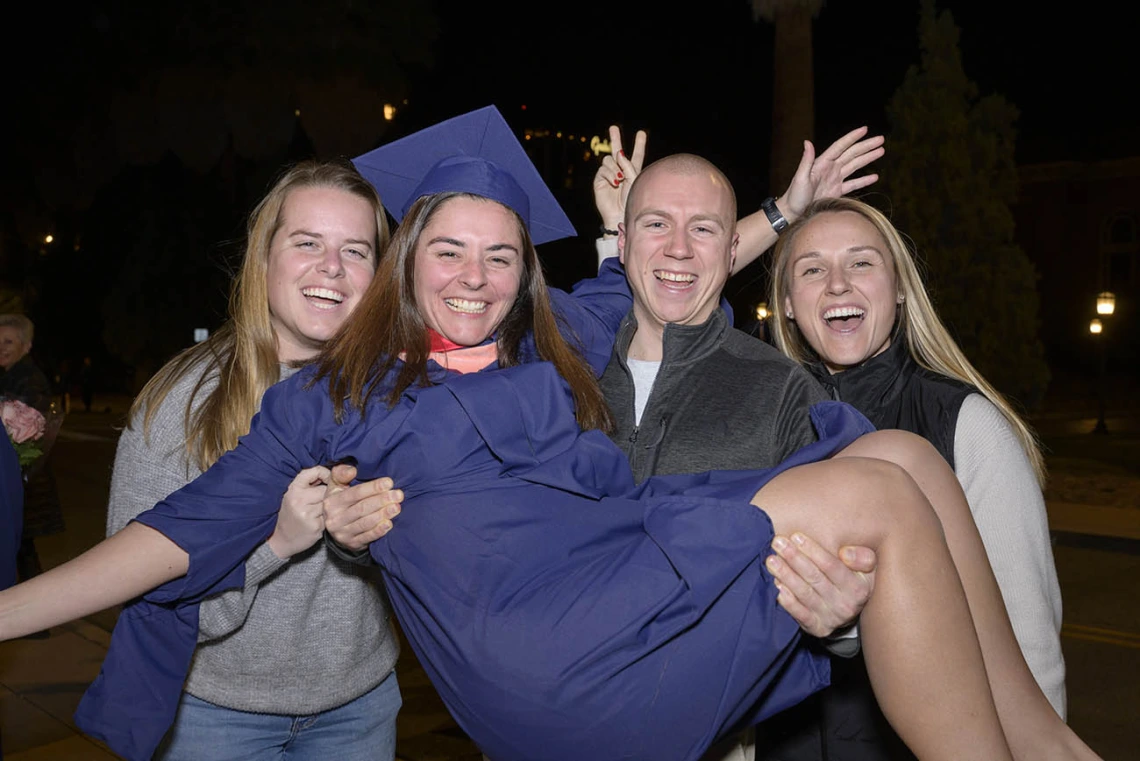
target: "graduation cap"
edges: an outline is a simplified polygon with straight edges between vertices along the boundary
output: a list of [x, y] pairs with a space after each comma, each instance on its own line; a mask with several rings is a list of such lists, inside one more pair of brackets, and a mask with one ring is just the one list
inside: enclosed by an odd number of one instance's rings
[[497, 201], [517, 212], [526, 224], [535, 245], [576, 235], [576, 231], [497, 108], [489, 106], [447, 120], [377, 148], [352, 160], [357, 170], [376, 188], [388, 209], [400, 222], [416, 200], [423, 196], [440, 192], [456, 191], [469, 193]]

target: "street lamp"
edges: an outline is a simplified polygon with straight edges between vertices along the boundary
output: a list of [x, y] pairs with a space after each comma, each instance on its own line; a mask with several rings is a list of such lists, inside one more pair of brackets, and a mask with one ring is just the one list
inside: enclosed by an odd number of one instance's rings
[[[1099, 362], [1098, 385], [1098, 417], [1092, 433], [1097, 434], [1108, 434], [1105, 416], [1106, 394], [1106, 346], [1107, 336], [1103, 335], [1104, 325], [1100, 318], [1094, 318], [1089, 325], [1089, 331], [1094, 337], [1098, 344]], [[1115, 298], [1113, 293], [1103, 292], [1097, 295], [1096, 304], [1097, 313], [1106, 317], [1113, 314], [1115, 307]]]
[[766, 320], [770, 315], [767, 302], [761, 302], [756, 306], [755, 313], [756, 319], [760, 321]]

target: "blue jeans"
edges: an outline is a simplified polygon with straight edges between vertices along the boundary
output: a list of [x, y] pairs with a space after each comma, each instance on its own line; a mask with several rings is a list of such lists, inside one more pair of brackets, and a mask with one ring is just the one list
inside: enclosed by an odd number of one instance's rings
[[183, 693], [174, 725], [155, 754], [155, 761], [362, 761], [393, 761], [395, 752], [396, 717], [402, 703], [395, 671], [371, 691], [343, 706], [309, 716], [295, 716], [244, 712], [221, 707]]

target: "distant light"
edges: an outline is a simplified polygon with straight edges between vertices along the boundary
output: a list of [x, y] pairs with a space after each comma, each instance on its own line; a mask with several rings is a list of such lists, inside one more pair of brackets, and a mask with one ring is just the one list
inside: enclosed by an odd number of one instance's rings
[[396, 113], [396, 107], [391, 104], [385, 104], [383, 109], [384, 117], [385, 121], [392, 121]]
[[569, 141], [573, 141], [575, 138], [576, 137], [572, 134], [568, 136]]
[[301, 111], [298, 107], [294, 112], [295, 117], [300, 117], [301, 113]]
[[531, 140], [532, 136], [530, 133], [528, 133], [524, 135], [524, 139], [528, 141]]
[[580, 138], [580, 142], [584, 143], [586, 142], [586, 138], [585, 136], [581, 136]]
[[563, 132], [560, 131], [556, 132], [556, 138], [562, 139], [562, 133]]
[[1115, 295], [1110, 292], [1103, 292], [1097, 295], [1096, 310], [1099, 315], [1113, 315], [1115, 308]]
[[195, 343], [200, 343], [204, 341], [208, 338], [209, 333], [208, 329], [204, 328], [195, 328], [193, 331], [193, 339]]
[[54, 239], [53, 235], [49, 234], [45, 236], [44, 241], [47, 245], [52, 243]]
[[761, 321], [766, 320], [770, 315], [767, 302], [761, 302], [756, 306], [755, 313], [756, 318]]
[[610, 144], [608, 140], [604, 140], [595, 135], [591, 138], [590, 143], [591, 150], [596, 156], [604, 154], [609, 154], [612, 152]]
[[521, 108], [521, 110], [525, 111], [527, 110], [527, 106], [524, 104], [522, 104], [520, 108]]
[[1089, 332], [1092, 334], [1101, 334], [1103, 330], [1103, 326], [1101, 320], [1097, 319], [1093, 319], [1089, 325]]

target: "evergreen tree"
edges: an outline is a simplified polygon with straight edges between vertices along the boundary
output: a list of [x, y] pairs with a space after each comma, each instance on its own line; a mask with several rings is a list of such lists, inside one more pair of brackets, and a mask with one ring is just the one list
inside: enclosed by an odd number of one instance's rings
[[883, 176], [893, 222], [913, 240], [920, 261], [926, 262], [927, 283], [939, 313], [971, 361], [992, 383], [1030, 409], [1040, 403], [1050, 378], [1039, 335], [1037, 271], [1014, 240], [1014, 220], [1010, 205], [1016, 201], [1018, 186], [1014, 154], [1018, 110], [1001, 95], [979, 96], [978, 88], [965, 74], [959, 49], [959, 31], [949, 11], [937, 12], [932, 0], [922, 0], [919, 25], [920, 63], [911, 67], [888, 105], [889, 144]]

